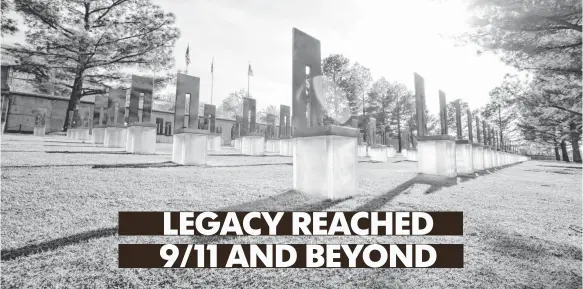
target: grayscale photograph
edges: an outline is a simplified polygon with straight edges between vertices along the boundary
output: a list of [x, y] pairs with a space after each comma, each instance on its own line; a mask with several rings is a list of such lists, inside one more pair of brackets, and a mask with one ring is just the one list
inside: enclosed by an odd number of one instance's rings
[[295, 0], [1, 0], [1, 79], [0, 192], [1, 288], [528, 288], [582, 288], [583, 180], [581, 151], [582, 115], [582, 2], [578, 0]]

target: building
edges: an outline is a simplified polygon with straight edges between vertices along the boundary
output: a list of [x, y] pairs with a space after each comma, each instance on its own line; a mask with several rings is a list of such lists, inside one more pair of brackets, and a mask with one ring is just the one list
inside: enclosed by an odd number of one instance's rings
[[[21, 133], [33, 133], [35, 122], [35, 112], [41, 109], [47, 111], [46, 128], [46, 133], [60, 132], [64, 126], [66, 111], [68, 106], [69, 96], [54, 95], [54, 89], [49, 93], [43, 93], [27, 91], [21, 91], [26, 89], [22, 89], [23, 85], [13, 85], [18, 79], [13, 77], [10, 73], [10, 65], [3, 62], [2, 67], [2, 128], [4, 132]], [[161, 106], [162, 109], [155, 107], [152, 111], [151, 122], [158, 125], [158, 142], [171, 142], [174, 129], [174, 112], [169, 110], [168, 107]], [[236, 121], [231, 119], [216, 118], [216, 126], [221, 126], [223, 143], [230, 144], [231, 138], [231, 129]], [[89, 115], [93, 115], [93, 108], [95, 100], [94, 96], [86, 96], [81, 99], [79, 110], [90, 110]], [[262, 123], [258, 123], [259, 130], [263, 131], [267, 130], [267, 124]], [[93, 121], [89, 121], [88, 124], [91, 129], [93, 125]]]

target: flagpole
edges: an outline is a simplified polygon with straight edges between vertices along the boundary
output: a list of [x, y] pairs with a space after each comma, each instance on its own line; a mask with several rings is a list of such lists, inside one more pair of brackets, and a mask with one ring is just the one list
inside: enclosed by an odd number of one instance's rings
[[212, 106], [213, 100], [212, 102], [213, 98], [213, 94], [214, 80], [214, 57], [211, 65], [211, 94], [210, 103]]
[[188, 74], [188, 67], [190, 62], [189, 51], [189, 44], [188, 44], [186, 52], [186, 60], [185, 58], [186, 65], [185, 74]]
[[249, 98], [249, 94], [250, 84], [249, 86], [250, 82], [250, 74], [249, 70], [250, 66], [250, 62], [249, 61], [248, 72], [248, 87], [247, 94], [247, 98]]

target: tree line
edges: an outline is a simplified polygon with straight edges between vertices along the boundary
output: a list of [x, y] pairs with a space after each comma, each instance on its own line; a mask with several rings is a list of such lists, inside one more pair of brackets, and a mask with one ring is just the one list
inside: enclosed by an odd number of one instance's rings
[[469, 0], [472, 30], [459, 39], [466, 42], [476, 43], [485, 51], [495, 52], [507, 64], [517, 68], [519, 74], [506, 76], [503, 82], [490, 93], [491, 98], [485, 109], [485, 115], [496, 119], [503, 130], [507, 133], [520, 136], [534, 150], [544, 151], [552, 150], [557, 160], [581, 162], [581, 156], [579, 143], [582, 130], [582, 61], [581, 57], [582, 33], [582, 1], [564, 0], [517, 1], [511, 0]]

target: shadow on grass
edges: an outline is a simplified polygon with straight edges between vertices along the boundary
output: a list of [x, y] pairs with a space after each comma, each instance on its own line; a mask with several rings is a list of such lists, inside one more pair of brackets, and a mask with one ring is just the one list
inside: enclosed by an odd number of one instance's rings
[[381, 195], [376, 197], [364, 204], [356, 208], [355, 211], [376, 211], [380, 209], [388, 203], [398, 195], [404, 192], [413, 186], [417, 184], [431, 185], [425, 192], [425, 194], [433, 193], [445, 187], [449, 187], [457, 184], [457, 178], [447, 178], [443, 177], [418, 174], [417, 176], [401, 184], [395, 188]]
[[[557, 263], [552, 259], [557, 258], [565, 262], [573, 262], [580, 264], [582, 257], [582, 251], [580, 247], [568, 244], [555, 242], [538, 238], [533, 236], [526, 236], [518, 234], [510, 234], [497, 230], [493, 230], [488, 232], [483, 232], [479, 237], [479, 243], [487, 247], [483, 250], [492, 254], [508, 258], [504, 263], [511, 263], [521, 267], [524, 272], [535, 272], [542, 277], [533, 279], [532, 282], [540, 282], [537, 284], [530, 284], [528, 288], [581, 288], [581, 271], [576, 271], [569, 269], [569, 266], [553, 266]], [[504, 258], [495, 257], [497, 259], [504, 260]], [[547, 280], [552, 283], [548, 285]]]
[[[36, 254], [87, 241], [94, 239], [112, 236], [118, 234], [118, 226], [105, 228], [80, 233], [65, 237], [55, 239], [37, 244], [27, 245], [19, 248], [4, 250], [0, 251], [0, 260], [5, 261], [11, 260]], [[279, 205], [285, 206], [295, 198], [304, 196], [294, 191], [286, 191], [285, 193], [255, 201], [218, 209], [215, 211], [273, 211], [273, 208]], [[290, 208], [290, 211], [304, 211], [308, 212], [317, 211], [322, 211], [346, 200], [352, 197], [335, 200], [322, 200], [315, 203], [310, 203], [294, 208]], [[198, 243], [207, 242], [211, 242], [215, 240], [224, 239], [235, 238], [240, 236], [195, 236], [194, 238]]]
[[531, 259], [535, 260], [540, 259], [544, 260], [545, 259], [552, 256], [564, 259], [581, 260], [583, 256], [581, 248], [567, 244], [557, 243], [537, 238], [533, 236], [513, 235], [504, 235], [496, 234], [486, 242], [491, 246], [492, 251], [501, 254], [521, 259]]
[[[118, 227], [113, 227], [94, 230], [35, 244], [13, 249], [4, 250], [0, 251], [0, 260], [5, 261], [27, 256], [94, 239], [116, 235]], [[430, 185], [425, 194], [433, 193], [445, 187], [456, 185], [459, 178], [466, 181], [475, 178], [470, 176], [466, 177], [450, 178], [420, 174], [415, 177], [403, 183], [386, 193], [381, 195], [358, 207], [353, 211], [377, 211], [397, 196], [416, 184]], [[233, 206], [221, 208], [215, 211], [269, 211], [278, 206], [286, 206], [296, 198], [304, 195], [291, 190], [275, 196]], [[495, 246], [504, 252], [510, 250], [519, 255], [524, 254], [548, 254], [548, 250], [522, 245], [518, 242], [510, 240], [504, 240], [504, 236], [493, 240], [501, 244]], [[304, 211], [309, 212], [322, 211], [352, 198], [348, 198], [333, 200], [326, 199], [313, 203], [305, 204], [288, 211]], [[565, 250], [555, 250], [552, 254], [558, 257], [565, 256], [578, 260], [582, 257], [580, 248], [566, 245]], [[200, 244], [235, 238], [240, 236], [193, 236], [194, 241]], [[159, 165], [174, 163], [169, 162], [155, 163]], [[133, 164], [145, 167], [152, 164]], [[127, 163], [116, 167], [128, 166]]]
[[182, 165], [174, 163], [171, 161], [165, 161], [167, 162], [149, 163], [143, 163], [121, 164], [110, 164], [92, 165], [92, 169], [98, 169], [121, 168], [155, 168], [178, 167], [186, 167], [209, 168], [225, 168], [244, 167], [263, 166], [286, 165], [293, 165], [293, 163], [279, 163], [257, 164], [245, 164], [241, 165], [221, 166], [212, 166], [206, 165], [202, 166], [198, 165]]
[[268, 166], [287, 165], [293, 165], [293, 163], [270, 163], [266, 164], [248, 164], [244, 165], [218, 166], [206, 166], [206, 168], [228, 168], [240, 167], [244, 167], [263, 166]]
[[49, 144], [45, 144], [42, 146], [49, 147], [70, 147], [74, 148], [79, 147], [86, 147], [97, 148], [102, 146], [92, 145], [74, 145], [76, 146], [68, 145], [57, 145]]
[[376, 161], [368, 160], [361, 160], [363, 161], [358, 161], [358, 163], [391, 163], [387, 161], [387, 162]]
[[227, 156], [244, 157], [291, 157], [291, 156], [273, 155], [266, 155], [256, 156], [240, 154], [207, 154], [210, 156]]
[[[263, 199], [255, 202], [246, 203], [234, 206], [222, 211], [274, 211], [274, 207], [282, 204], [286, 204], [295, 197], [304, 196], [300, 193], [291, 190], [276, 196], [277, 197]], [[285, 210], [285, 211], [308, 212], [316, 212], [323, 211], [347, 200], [352, 199], [352, 197], [348, 197], [334, 200], [326, 199], [320, 201], [299, 206]], [[237, 238], [242, 236], [233, 235], [219, 236], [203, 236], [200, 235], [192, 237], [192, 241], [197, 244], [206, 244], [220, 242]]]
[[65, 246], [74, 244], [93, 239], [102, 237], [111, 236], [117, 233], [117, 227], [110, 228], [104, 228], [81, 233], [36, 244], [29, 245], [14, 249], [2, 250], [0, 254], [0, 259], [3, 261], [12, 260], [17, 258], [39, 253], [50, 250], [53, 250]]
[[81, 141], [55, 141], [45, 140], [42, 142], [49, 143], [63, 143], [80, 144], [90, 144], [89, 142]]
[[44, 151], [40, 150], [41, 151], [37, 150], [1, 150], [2, 153], [13, 152], [22, 153], [26, 153], [37, 152], [35, 153], [41, 152], [41, 153]]
[[[293, 163], [278, 163], [256, 164], [235, 165], [227, 166], [201, 166], [191, 165], [183, 166], [185, 165], [176, 164], [170, 161], [165, 162], [149, 163], [137, 163], [115, 164], [57, 164], [35, 165], [22, 165], [6, 166], [2, 166], [2, 169], [27, 168], [39, 168], [62, 167], [89, 167], [92, 169], [102, 169], [125, 168], [152, 168], [187, 167], [212, 168], [227, 168], [244, 167], [265, 166], [288, 165], [293, 165]], [[36, 152], [34, 151], [22, 151], [25, 152]]]
[[560, 166], [544, 165], [539, 165], [537, 166], [543, 167], [558, 168], [573, 169], [578, 170], [582, 170], [583, 168], [583, 167], [579, 166]]
[[[453, 186], [465, 182], [476, 179], [480, 176], [489, 174], [493, 174], [493, 172], [487, 171], [479, 171], [473, 175], [458, 175], [457, 177], [451, 178], [439, 176], [419, 174], [415, 177], [403, 183], [386, 193], [374, 198], [363, 205], [355, 209], [355, 211], [374, 211], [378, 210], [388, 203], [398, 195], [406, 191], [416, 184], [427, 185], [431, 186], [423, 193], [430, 194], [437, 192], [443, 188]], [[498, 168], [498, 170], [516, 165], [518, 164], [513, 164]]]
[[479, 171], [475, 171], [474, 174], [478, 177], [479, 177], [492, 174], [489, 170], [477, 170]]
[[132, 153], [121, 151], [45, 151], [45, 153], [65, 154], [108, 154], [123, 155], [127, 155], [132, 154]]
[[518, 163], [510, 164], [493, 168], [492, 168], [476, 171], [473, 173], [477, 176], [479, 176], [490, 175], [502, 170], [508, 168], [521, 164], [520, 162]]
[[359, 160], [358, 163], [385, 163], [392, 164], [402, 162], [412, 162], [416, 163], [416, 161], [399, 160], [395, 161], [391, 161], [391, 160], [389, 157], [388, 160], [385, 162], [378, 161], [366, 160]]
[[147, 163], [137, 163], [115, 164], [102, 164], [94, 165], [90, 168], [95, 169], [99, 169], [120, 168], [143, 168], [176, 167], [180, 167], [183, 165], [176, 164], [170, 161], [165, 161], [167, 162]]
[[6, 169], [23, 168], [42, 168], [61, 167], [87, 167], [96, 166], [92, 164], [46, 164], [44, 165], [24, 165], [2, 166], [2, 169]]
[[577, 172], [559, 171], [557, 170], [543, 170], [534, 169], [530, 170], [526, 170], [524, 171], [535, 172], [552, 173], [556, 174], [573, 175], [580, 174]]

